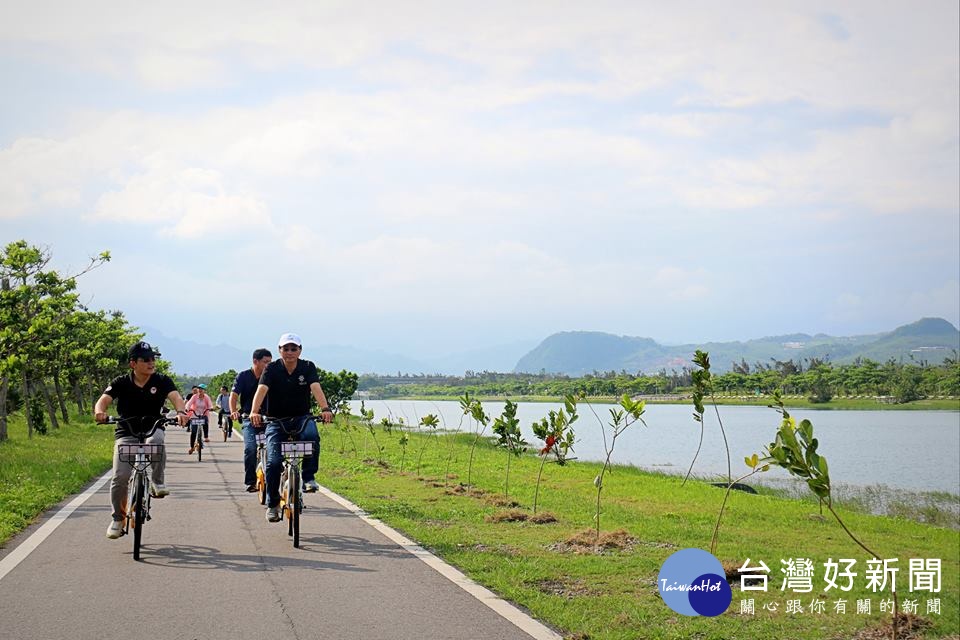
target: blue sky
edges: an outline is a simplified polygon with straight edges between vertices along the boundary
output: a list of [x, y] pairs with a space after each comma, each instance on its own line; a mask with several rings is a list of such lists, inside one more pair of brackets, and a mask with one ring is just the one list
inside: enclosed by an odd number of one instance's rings
[[802, 331], [846, 335], [884, 331], [928, 315], [960, 323], [960, 18], [956, 1], [918, 3], [828, 2], [593, 2], [468, 2], [350, 3], [173, 2], [147, 8], [119, 2], [3, 4], [0, 16], [0, 240], [24, 239], [50, 247], [56, 266], [68, 269], [107, 248], [114, 261], [82, 279], [81, 291], [92, 307], [123, 309], [132, 321], [180, 338], [249, 348], [291, 329], [315, 344], [339, 344], [429, 356], [543, 337], [560, 330], [598, 330], [677, 343], [741, 339]]

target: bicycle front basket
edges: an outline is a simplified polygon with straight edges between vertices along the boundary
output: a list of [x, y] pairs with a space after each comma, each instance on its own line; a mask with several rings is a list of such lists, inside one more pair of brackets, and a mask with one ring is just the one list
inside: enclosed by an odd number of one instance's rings
[[152, 443], [134, 443], [132, 444], [118, 444], [118, 453], [121, 461], [130, 463], [136, 461], [138, 454], [142, 454], [148, 459], [155, 455], [160, 455], [165, 445]]
[[314, 443], [311, 441], [298, 441], [294, 442], [281, 442], [281, 449], [283, 456], [294, 459], [297, 458], [309, 457], [313, 455], [313, 447]]
[[255, 440], [257, 445], [265, 444], [266, 442], [266, 434], [264, 433], [255, 433]]

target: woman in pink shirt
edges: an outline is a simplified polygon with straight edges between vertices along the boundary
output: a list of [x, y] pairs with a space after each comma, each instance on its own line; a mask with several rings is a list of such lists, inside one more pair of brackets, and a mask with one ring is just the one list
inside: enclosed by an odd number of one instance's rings
[[[186, 409], [188, 417], [193, 416], [204, 419], [203, 434], [203, 442], [209, 442], [209, 435], [208, 412], [212, 410], [213, 406], [213, 401], [206, 393], [206, 384], [199, 384], [197, 387], [197, 392], [190, 397], [186, 404]], [[187, 454], [192, 454], [195, 449], [196, 440], [199, 436], [197, 427], [191, 423], [191, 431], [190, 448]]]

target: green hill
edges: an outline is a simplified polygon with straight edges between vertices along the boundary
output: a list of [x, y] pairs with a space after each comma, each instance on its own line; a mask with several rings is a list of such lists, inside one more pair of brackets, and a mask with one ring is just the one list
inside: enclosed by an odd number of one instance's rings
[[574, 331], [552, 334], [519, 360], [513, 371], [535, 373], [542, 371], [577, 376], [597, 371], [654, 372], [662, 368], [677, 369], [688, 365], [696, 348], [709, 351], [715, 371], [722, 372], [730, 370], [734, 362], [769, 363], [771, 359], [800, 361], [810, 358], [826, 358], [835, 363], [850, 362], [860, 357], [883, 362], [891, 358], [939, 363], [960, 351], [960, 331], [949, 322], [940, 318], [925, 318], [886, 333], [845, 337], [836, 337], [823, 334], [811, 335], [801, 333], [760, 338], [744, 342], [711, 343], [664, 346], [649, 338], [622, 336], [599, 332]]

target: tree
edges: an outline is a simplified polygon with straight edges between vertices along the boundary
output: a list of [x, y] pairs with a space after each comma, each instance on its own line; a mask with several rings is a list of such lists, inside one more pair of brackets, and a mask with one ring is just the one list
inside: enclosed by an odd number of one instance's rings
[[572, 425], [578, 418], [576, 400], [573, 395], [567, 395], [564, 401], [564, 407], [557, 411], [549, 411], [548, 416], [533, 424], [532, 429], [535, 436], [543, 442], [544, 446], [540, 449], [541, 463], [538, 470], [533, 507], [533, 513], [537, 512], [540, 483], [544, 466], [548, 457], [552, 452], [556, 463], [560, 466], [565, 465], [572, 450], [575, 437]]
[[343, 409], [357, 390], [359, 382], [359, 376], [355, 373], [342, 370], [338, 373], [332, 373], [318, 368], [320, 383], [330, 409], [335, 415]]
[[611, 460], [617, 438], [630, 426], [638, 421], [646, 427], [646, 424], [642, 417], [645, 411], [645, 401], [635, 401], [625, 394], [619, 401], [619, 408], [609, 410], [611, 418], [609, 424], [611, 431], [611, 437], [608, 442], [606, 428], [601, 420], [589, 402], [586, 403], [600, 425], [606, 456], [601, 472], [594, 478], [594, 485], [597, 491], [595, 518], [596, 541], [599, 542], [600, 534], [601, 496], [605, 476], [610, 472]]
[[[111, 257], [107, 251], [91, 259], [87, 267], [74, 276], [62, 277], [58, 272], [47, 268], [51, 258], [50, 253], [21, 240], [7, 244], [0, 256], [0, 441], [7, 438], [6, 400], [10, 383], [18, 378], [25, 406], [30, 406], [39, 391], [44, 398], [52, 422], [56, 426], [56, 416], [44, 382], [45, 378], [58, 380], [70, 354], [61, 341], [70, 341], [65, 333], [66, 319], [79, 307], [75, 279], [108, 261]], [[37, 415], [27, 410], [28, 436], [32, 436]]]
[[504, 448], [507, 452], [507, 460], [505, 478], [505, 496], [509, 497], [509, 476], [511, 459], [522, 455], [526, 450], [527, 443], [523, 440], [519, 424], [519, 420], [516, 416], [517, 404], [506, 399], [504, 409], [501, 415], [495, 419], [492, 431], [497, 435], [497, 446]]

